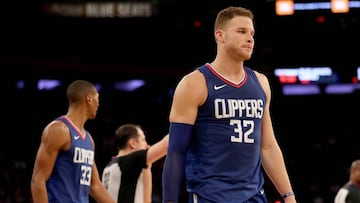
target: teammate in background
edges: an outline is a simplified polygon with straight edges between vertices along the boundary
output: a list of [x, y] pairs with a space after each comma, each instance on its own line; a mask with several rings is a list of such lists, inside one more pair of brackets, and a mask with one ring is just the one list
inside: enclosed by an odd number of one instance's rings
[[57, 118], [46, 126], [42, 133], [41, 142], [37, 152], [31, 182], [31, 188], [32, 198], [34, 203], [56, 203], [60, 202], [73, 203], [89, 203], [89, 194], [96, 201], [102, 203], [115, 203], [102, 184], [100, 178], [94, 158], [94, 151], [95, 149], [94, 142], [90, 134], [84, 127], [85, 122], [89, 119], [95, 119], [99, 103], [99, 95], [94, 85], [88, 81], [80, 80], [76, 80], [69, 85], [66, 92], [69, 106], [67, 114]]
[[133, 124], [124, 124], [117, 128], [115, 135], [115, 143], [119, 153], [111, 159], [104, 169], [102, 175], [102, 181], [108, 191], [115, 201], [123, 203], [147, 203], [151, 202], [152, 187], [151, 164], [158, 160], [166, 155], [168, 144], [168, 135], [166, 135], [158, 142], [151, 146], [148, 145], [145, 134], [141, 127], [141, 126]]
[[360, 201], [360, 160], [356, 160], [354, 161], [353, 161], [350, 168], [349, 181], [340, 188], [337, 193], [335, 197], [334, 203], [359, 203]]
[[182, 180], [185, 174], [186, 180], [186, 186], [189, 196], [189, 203], [233, 203], [246, 202], [253, 203], [268, 202], [263, 188], [264, 180], [262, 167], [286, 203], [295, 203], [296, 199], [288, 175], [281, 150], [274, 134], [270, 112], [271, 89], [266, 76], [244, 65], [244, 61], [250, 59], [254, 46], [254, 33], [253, 14], [250, 10], [240, 7], [229, 7], [220, 11], [217, 16], [214, 27], [214, 33], [217, 46], [217, 54], [215, 60], [200, 67], [183, 77], [176, 88], [170, 113], [169, 145], [163, 172], [163, 203], [178, 202], [178, 198]]

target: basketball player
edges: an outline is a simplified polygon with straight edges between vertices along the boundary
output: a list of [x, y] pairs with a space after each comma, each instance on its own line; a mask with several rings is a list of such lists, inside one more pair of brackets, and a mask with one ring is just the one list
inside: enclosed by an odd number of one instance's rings
[[118, 150], [118, 154], [110, 160], [108, 164], [105, 167], [102, 174], [102, 181], [114, 200], [120, 203], [151, 203], [151, 164], [165, 156], [168, 148], [168, 135], [166, 135], [158, 142], [151, 146], [148, 145], [145, 134], [141, 127], [141, 126], [133, 124], [124, 124], [117, 128], [115, 135], [115, 143]]
[[72, 203], [89, 203], [89, 194], [96, 202], [107, 203], [115, 203], [102, 184], [100, 178], [94, 158], [94, 150], [95, 148], [93, 139], [89, 132], [84, 128], [85, 122], [89, 119], [95, 119], [99, 103], [99, 95], [94, 85], [87, 81], [81, 80], [76, 80], [69, 85], [66, 92], [69, 104], [68, 110], [67, 114], [57, 118], [46, 126], [42, 133], [41, 142], [36, 157], [31, 182], [31, 188], [32, 198], [34, 203], [57, 203], [61, 202]]
[[169, 147], [165, 162], [163, 173], [163, 203], [177, 203], [185, 165], [186, 188], [189, 194], [189, 203], [266, 203], [267, 199], [263, 187], [264, 182], [262, 166], [278, 191], [283, 197], [285, 203], [295, 203], [296, 201], [283, 158], [282, 152], [275, 137], [269, 110], [271, 92], [268, 80], [266, 76], [243, 65], [245, 61], [251, 58], [254, 46], [254, 33], [253, 14], [250, 10], [240, 7], [228, 7], [219, 12], [215, 20], [214, 32], [217, 48], [216, 58], [211, 63], [207, 63], [183, 77], [176, 88], [170, 113]]

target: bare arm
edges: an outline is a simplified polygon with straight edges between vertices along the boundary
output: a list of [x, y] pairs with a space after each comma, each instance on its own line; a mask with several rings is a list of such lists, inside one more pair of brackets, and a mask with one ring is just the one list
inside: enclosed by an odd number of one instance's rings
[[90, 195], [99, 203], [115, 203], [114, 199], [113, 201], [112, 199], [108, 192], [105, 188], [100, 179], [100, 177], [95, 163], [94, 161], [92, 168], [92, 174], [90, 190]]
[[[116, 203], [111, 197], [110, 195], [102, 183], [100, 177], [95, 160], [94, 161], [92, 167], [92, 172], [90, 190], [90, 195], [99, 203]], [[92, 138], [91, 136], [91, 138], [91, 139], [95, 149], [95, 147], [94, 142]]]
[[[206, 97], [207, 91], [204, 77], [199, 71], [195, 71], [190, 74], [184, 77], [177, 87], [174, 97], [172, 107], [170, 114], [170, 122], [177, 122], [181, 123], [194, 124], [197, 114], [198, 107], [202, 104]], [[169, 138], [169, 133], [161, 140], [150, 147], [147, 154], [147, 163], [151, 164], [156, 161], [165, 156], [168, 148]], [[193, 99], [187, 99], [191, 97]]]
[[36, 157], [31, 181], [31, 188], [32, 198], [34, 203], [48, 203], [48, 198], [46, 186], [46, 182], [50, 176], [52, 172], [57, 156], [60, 150], [70, 147], [70, 140], [69, 131], [65, 125], [58, 121], [54, 121], [47, 126], [44, 130], [42, 134], [41, 141]]
[[193, 71], [193, 72], [185, 76], [179, 83], [175, 91], [170, 113], [170, 122], [174, 122], [190, 124], [194, 124], [197, 116], [198, 108], [201, 104], [203, 104], [207, 96], [207, 88], [205, 80], [203, 74], [198, 71]]
[[[293, 191], [286, 168], [283, 155], [281, 150], [277, 142], [276, 138], [274, 134], [269, 108], [271, 100], [271, 92], [270, 88], [269, 83], [265, 75], [261, 74], [257, 74], [260, 81], [265, 92], [267, 96], [267, 103], [265, 109], [263, 120], [262, 129], [262, 138], [261, 147], [262, 163], [265, 171], [273, 183], [280, 195], [283, 195], [289, 192]], [[293, 195], [286, 198], [284, 202], [296, 202], [295, 197]]]
[[149, 147], [147, 154], [147, 164], [150, 165], [154, 162], [165, 156], [168, 148], [169, 135], [167, 134], [158, 142]]
[[196, 70], [184, 77], [180, 82], [176, 88], [170, 113], [169, 144], [167, 155], [164, 165], [163, 172], [163, 202], [177, 202], [181, 184], [184, 174], [184, 170], [185, 154], [191, 139], [193, 126], [197, 116], [198, 108], [205, 100], [207, 96], [207, 89], [204, 76], [200, 72]]
[[144, 203], [151, 203], [152, 201], [152, 173], [151, 169], [152, 165], [151, 164], [145, 169], [143, 169], [142, 175], [143, 173], [144, 190]]

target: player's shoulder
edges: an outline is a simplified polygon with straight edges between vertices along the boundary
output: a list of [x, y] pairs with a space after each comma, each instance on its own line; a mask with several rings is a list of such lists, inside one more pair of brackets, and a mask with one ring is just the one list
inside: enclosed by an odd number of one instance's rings
[[199, 71], [195, 70], [191, 72], [183, 76], [183, 77], [178, 84], [176, 88], [175, 93], [177, 100], [187, 100], [190, 98], [194, 101], [202, 101], [206, 97], [207, 91], [207, 87], [204, 75]]
[[198, 86], [201, 81], [204, 81], [204, 77], [202, 73], [201, 75], [201, 72], [197, 70], [194, 70], [184, 75], [181, 79], [179, 83], [179, 86], [186, 87], [191, 87]]
[[268, 83], [268, 78], [265, 73], [262, 72], [256, 69], [251, 68], [247, 68], [249, 69], [254, 72], [254, 73], [261, 83]]
[[70, 142], [70, 135], [69, 137], [70, 132], [69, 128], [62, 122], [58, 120], [53, 120], [55, 121], [51, 121], [44, 129], [42, 134], [42, 138], [43, 142], [50, 143], [52, 147], [55, 147], [59, 149], [61, 148], [62, 149], [67, 146]]
[[270, 87], [269, 80], [266, 74], [265, 73], [260, 71], [256, 69], [250, 68], [246, 68], [249, 70], [253, 72], [260, 83], [265, 92], [269, 97], [270, 94], [270, 90], [271, 92]]
[[57, 120], [54, 120], [48, 123], [48, 124], [45, 128], [45, 130], [54, 131], [68, 131], [68, 127], [67, 126], [63, 121], [59, 120], [55, 119]]
[[[59, 137], [57, 136], [64, 137], [63, 134], [67, 135], [70, 134], [70, 130], [68, 126], [62, 121], [57, 119], [54, 120], [48, 123], [48, 125], [44, 128], [43, 133], [44, 136]], [[68, 136], [64, 136], [66, 137]]]
[[196, 83], [196, 80], [204, 78], [204, 76], [199, 70], [195, 70], [191, 72], [186, 76], [189, 80], [195, 80]]

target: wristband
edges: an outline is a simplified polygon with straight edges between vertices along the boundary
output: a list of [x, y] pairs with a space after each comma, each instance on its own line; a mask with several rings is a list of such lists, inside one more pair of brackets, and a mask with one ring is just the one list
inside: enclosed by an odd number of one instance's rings
[[286, 193], [283, 195], [282, 196], [283, 200], [284, 199], [290, 196], [294, 196], [295, 195], [294, 192], [290, 192]]

